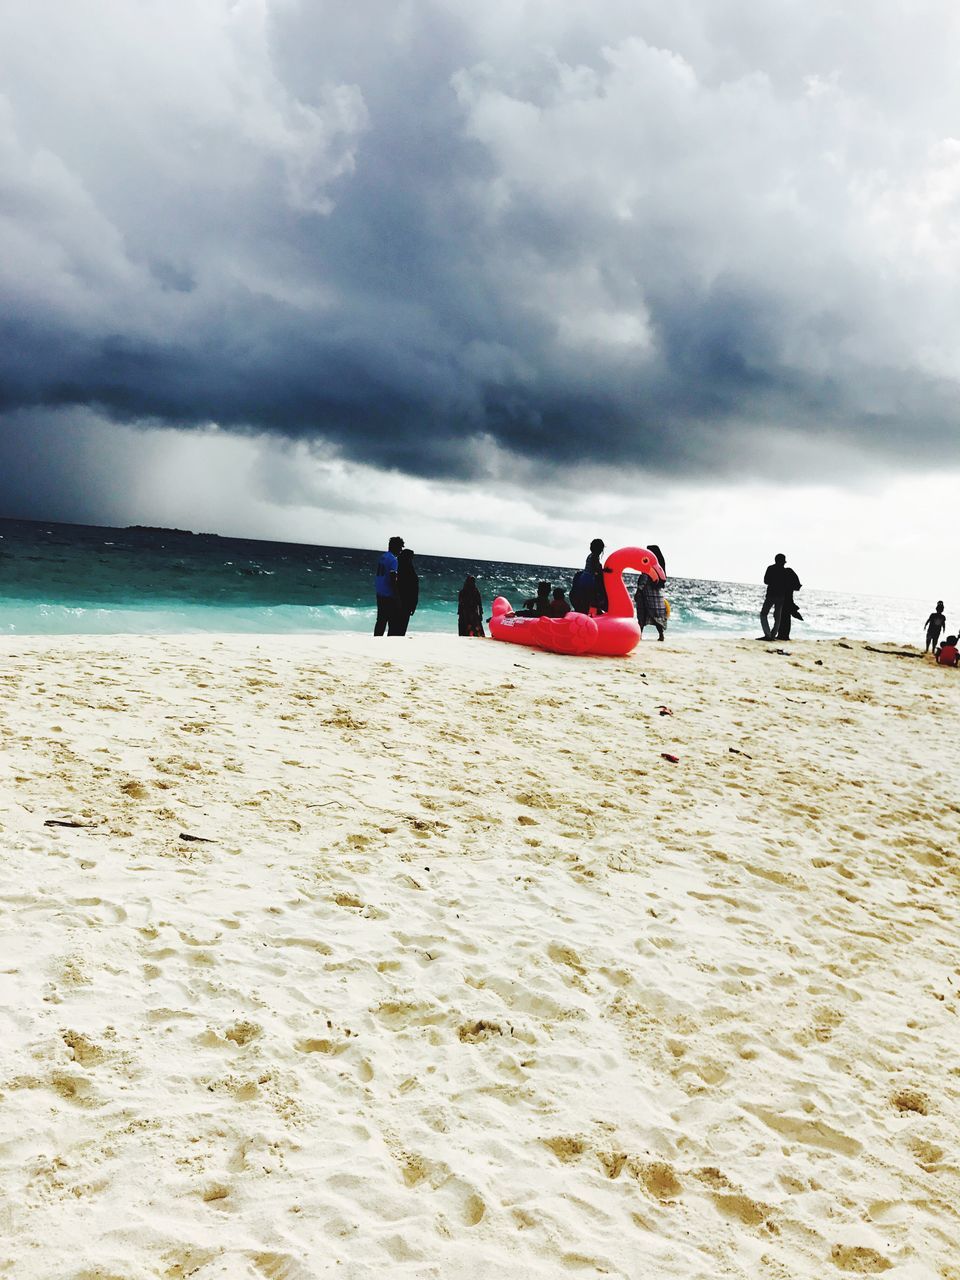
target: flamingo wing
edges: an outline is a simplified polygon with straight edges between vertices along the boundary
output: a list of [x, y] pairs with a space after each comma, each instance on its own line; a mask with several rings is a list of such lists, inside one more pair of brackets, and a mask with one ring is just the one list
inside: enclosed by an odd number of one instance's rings
[[537, 637], [540, 647], [553, 652], [573, 655], [588, 652], [595, 644], [598, 632], [597, 623], [593, 617], [578, 613], [571, 613], [562, 619], [545, 617], [539, 619], [537, 629]]

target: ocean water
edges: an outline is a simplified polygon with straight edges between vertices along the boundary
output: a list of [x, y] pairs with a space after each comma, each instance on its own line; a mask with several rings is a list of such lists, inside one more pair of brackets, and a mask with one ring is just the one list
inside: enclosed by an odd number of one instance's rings
[[[31, 634], [231, 632], [271, 633], [324, 631], [371, 632], [375, 616], [373, 578], [378, 551], [249, 540], [145, 527], [119, 529], [0, 519], [0, 633]], [[467, 572], [476, 575], [487, 612], [495, 596], [503, 594], [515, 605], [534, 593], [541, 578], [568, 589], [575, 569], [569, 567], [416, 555], [421, 603], [409, 630], [457, 632], [456, 597]], [[806, 621], [793, 624], [796, 638], [847, 636], [920, 643], [930, 602], [881, 597], [844, 595], [805, 588], [797, 599]], [[758, 613], [764, 592], [760, 585], [670, 577], [666, 591], [672, 609], [668, 635], [760, 635]]]

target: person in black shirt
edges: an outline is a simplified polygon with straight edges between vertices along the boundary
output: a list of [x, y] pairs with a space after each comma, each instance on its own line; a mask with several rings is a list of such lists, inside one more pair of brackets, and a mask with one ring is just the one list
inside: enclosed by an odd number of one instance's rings
[[553, 597], [549, 607], [548, 616], [558, 618], [564, 617], [571, 611], [571, 607], [566, 598], [564, 590], [560, 587], [553, 589]]
[[538, 584], [537, 595], [526, 600], [522, 610], [516, 611], [515, 616], [526, 617], [536, 617], [548, 615], [550, 607], [550, 595], [552, 588], [552, 583], [542, 581]]
[[926, 637], [925, 652], [936, 650], [941, 632], [945, 629], [946, 622], [943, 601], [937, 601], [935, 611], [931, 613], [926, 622]]
[[[794, 600], [794, 594], [802, 585], [793, 569], [786, 566], [786, 556], [779, 552], [764, 574], [766, 593], [760, 616], [765, 640], [786, 640], [790, 638], [791, 621], [793, 617], [801, 617]], [[774, 613], [773, 627], [768, 621], [771, 608]]]
[[482, 597], [473, 575], [467, 575], [463, 586], [458, 594], [458, 631], [460, 636], [477, 637], [484, 637]]
[[419, 578], [413, 564], [414, 553], [411, 549], [405, 548], [399, 552], [396, 585], [398, 601], [397, 606], [397, 629], [393, 634], [402, 635], [406, 634], [410, 618], [417, 608], [419, 596]]

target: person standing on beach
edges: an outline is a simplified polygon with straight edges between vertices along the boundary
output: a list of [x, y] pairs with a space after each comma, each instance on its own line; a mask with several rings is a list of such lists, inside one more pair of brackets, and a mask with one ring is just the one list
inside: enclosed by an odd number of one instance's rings
[[[786, 566], [786, 556], [779, 552], [774, 559], [774, 563], [768, 566], [764, 575], [766, 593], [760, 616], [765, 640], [789, 639], [791, 618], [799, 615], [793, 600], [794, 591], [801, 589], [801, 584], [795, 572]], [[772, 608], [774, 615], [773, 626], [769, 621], [769, 615]]]
[[[637, 613], [638, 623], [642, 632], [645, 626], [652, 625], [657, 629], [659, 641], [664, 642], [667, 622], [666, 602], [662, 594], [663, 582], [652, 580], [647, 574], [641, 574], [634, 597]], [[665, 561], [661, 549], [655, 544], [649, 544], [647, 549], [652, 552], [665, 576]]]
[[396, 635], [405, 635], [412, 615], [416, 610], [419, 598], [419, 578], [413, 563], [414, 553], [411, 549], [405, 548], [398, 554], [398, 565], [396, 585], [398, 598]]
[[601, 538], [595, 538], [590, 544], [589, 554], [585, 562], [584, 569], [575, 575], [570, 589], [570, 602], [574, 611], [586, 614], [594, 613], [601, 614], [606, 612], [608, 604], [603, 576], [606, 571], [601, 563], [605, 544]]
[[483, 612], [482, 598], [473, 575], [467, 575], [458, 596], [458, 635], [470, 637], [484, 637]]
[[777, 640], [789, 640], [791, 631], [791, 624], [793, 617], [802, 620], [802, 616], [794, 600], [795, 591], [800, 590], [802, 586], [797, 575], [792, 568], [784, 566], [783, 590], [776, 636]]
[[376, 584], [377, 617], [373, 635], [377, 636], [402, 634], [397, 632], [399, 599], [397, 587], [398, 557], [404, 546], [404, 541], [401, 537], [395, 536], [390, 538], [387, 551], [381, 554], [377, 565]]
[[936, 650], [941, 632], [945, 629], [944, 601], [937, 601], [935, 610], [928, 618], [926, 622], [926, 637], [925, 652]]

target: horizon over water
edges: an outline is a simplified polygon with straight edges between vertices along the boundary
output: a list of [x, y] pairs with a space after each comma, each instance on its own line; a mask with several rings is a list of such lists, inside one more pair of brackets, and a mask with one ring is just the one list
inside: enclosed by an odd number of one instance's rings
[[[373, 581], [378, 550], [264, 541], [143, 526], [119, 528], [0, 518], [0, 633], [29, 635], [109, 634], [372, 632], [376, 612]], [[420, 604], [409, 631], [457, 633], [456, 598], [467, 572], [476, 575], [488, 617], [493, 598], [502, 594], [519, 606], [542, 578], [569, 590], [574, 567], [415, 554], [420, 581]], [[794, 623], [794, 639], [841, 637], [923, 643], [923, 619], [929, 611], [920, 600], [805, 590], [797, 596], [805, 621]], [[762, 574], [770, 557], [758, 556], [758, 582], [749, 584], [669, 577], [665, 593], [671, 604], [669, 635], [757, 636], [763, 595]], [[635, 575], [624, 575], [632, 594]]]

